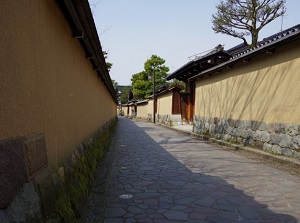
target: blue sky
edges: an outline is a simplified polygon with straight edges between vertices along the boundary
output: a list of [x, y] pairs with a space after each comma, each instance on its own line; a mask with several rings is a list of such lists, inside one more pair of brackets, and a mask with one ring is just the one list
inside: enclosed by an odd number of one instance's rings
[[[215, 7], [220, 0], [129, 0], [89, 0], [92, 10], [98, 33], [103, 49], [109, 52], [107, 61], [114, 64], [110, 72], [110, 77], [121, 85], [131, 85], [130, 79], [132, 75], [143, 70], [144, 62], [154, 54], [159, 56], [166, 60], [165, 65], [170, 68], [170, 73], [174, 71], [189, 61], [188, 57], [201, 52], [209, 50], [220, 44], [224, 44], [225, 50], [241, 43], [240, 39], [235, 38], [222, 34], [215, 34], [212, 28], [211, 17], [216, 11]], [[286, 0], [287, 15], [283, 20], [283, 30], [300, 23], [300, 0]], [[261, 32], [259, 39], [269, 36], [281, 30], [281, 19], [279, 18], [266, 26]]]

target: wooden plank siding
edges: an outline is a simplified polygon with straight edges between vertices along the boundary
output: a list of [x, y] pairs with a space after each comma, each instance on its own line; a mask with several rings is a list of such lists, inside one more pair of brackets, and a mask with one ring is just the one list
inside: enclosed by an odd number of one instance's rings
[[181, 98], [180, 93], [179, 91], [175, 91], [173, 92], [172, 103], [172, 114], [181, 114]]

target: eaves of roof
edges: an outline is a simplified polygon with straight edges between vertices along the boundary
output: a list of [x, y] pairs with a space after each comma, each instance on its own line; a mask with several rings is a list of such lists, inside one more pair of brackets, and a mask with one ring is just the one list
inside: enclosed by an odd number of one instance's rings
[[178, 76], [180, 72], [184, 72], [182, 71], [189, 69], [187, 68], [191, 67], [194, 61], [189, 61], [189, 62], [179, 68], [171, 74], [166, 77], [167, 80], [170, 80], [176, 78], [176, 76]]
[[178, 85], [175, 85], [171, 87], [170, 86], [169, 90], [177, 89], [180, 90], [184, 90], [184, 88]]
[[300, 25], [298, 25], [291, 28], [272, 36], [267, 38], [262, 41], [260, 41], [256, 47], [252, 49], [248, 49], [233, 56], [230, 60], [213, 67], [202, 72], [188, 79], [189, 80], [193, 80], [208, 75], [208, 76], [216, 72], [222, 72], [220, 71], [227, 68], [231, 68], [234, 64], [244, 61], [248, 61], [249, 59], [266, 52], [268, 53], [268, 52], [272, 53], [277, 48], [293, 41], [300, 38]]
[[[214, 51], [210, 52], [207, 54], [197, 58], [194, 60], [189, 62], [178, 69], [168, 76], [167, 77], [167, 78], [165, 79], [170, 80], [175, 78], [188, 79], [186, 74], [184, 73], [190, 71], [190, 74], [187, 76], [193, 76], [200, 72], [198, 71], [200, 70], [195, 70], [195, 68], [200, 66], [204, 64], [206, 62], [213, 59], [220, 58], [226, 58], [227, 61], [232, 56], [227, 51], [221, 50], [217, 50], [219, 51]], [[201, 69], [207, 69], [205, 67]]]
[[97, 32], [92, 14], [88, 0], [57, 0], [57, 2], [70, 25], [73, 32], [73, 36], [78, 39], [81, 45], [84, 50], [86, 55], [86, 59], [88, 59], [92, 65], [98, 76], [101, 80], [112, 97], [115, 102], [117, 103], [116, 93], [113, 86], [106, 64], [101, 45]]
[[149, 100], [147, 98], [146, 100], [138, 101], [136, 103], [137, 105], [140, 104], [148, 103]]
[[180, 90], [178, 91], [185, 89], [180, 86], [176, 85], [174, 86], [173, 86], [161, 92], [156, 94], [156, 96], [160, 96], [166, 94], [175, 90], [175, 89]]

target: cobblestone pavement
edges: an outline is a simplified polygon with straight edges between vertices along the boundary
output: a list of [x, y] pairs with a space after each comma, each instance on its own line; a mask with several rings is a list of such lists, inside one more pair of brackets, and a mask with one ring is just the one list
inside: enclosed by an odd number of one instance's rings
[[[87, 216], [86, 222], [100, 222], [101, 214], [105, 223], [162, 223], [189, 222], [194, 223], [214, 222], [218, 223], [235, 222], [245, 223], [250, 222], [258, 223], [263, 222], [275, 223], [280, 222], [300, 222], [300, 178], [231, 153], [214, 144], [198, 140], [173, 130], [149, 123], [133, 121], [119, 117], [119, 123], [110, 154], [112, 163], [109, 175], [106, 200], [98, 200], [97, 187], [103, 184], [103, 177], [98, 177], [90, 198], [90, 211]], [[105, 210], [99, 207], [105, 202]], [[128, 195], [123, 199], [120, 195]]]

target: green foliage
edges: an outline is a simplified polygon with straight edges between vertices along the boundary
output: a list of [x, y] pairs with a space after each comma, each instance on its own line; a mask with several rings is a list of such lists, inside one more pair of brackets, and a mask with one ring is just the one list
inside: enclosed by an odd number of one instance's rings
[[169, 87], [176, 86], [174, 85], [179, 86], [180, 86], [184, 88], [185, 90], [185, 83], [182, 81], [175, 79], [174, 79], [170, 82], [168, 82]]
[[112, 80], [112, 83], [115, 90], [116, 93], [118, 90], [119, 83], [114, 80]]
[[[106, 65], [109, 72], [110, 71], [112, 67], [113, 63], [107, 62], [106, 61]], [[102, 51], [103, 55], [105, 59], [106, 60], [108, 56], [108, 51]]]
[[[218, 12], [212, 15], [213, 30], [217, 33], [221, 33], [242, 39], [251, 49], [257, 45], [258, 37], [260, 30], [272, 21], [277, 18], [283, 15], [286, 11], [285, 4], [285, 0], [221, 0], [219, 4], [216, 7]], [[247, 43], [246, 36], [251, 36], [251, 43]]]
[[170, 120], [170, 126], [174, 126], [174, 124], [172, 120]]
[[126, 104], [128, 102], [129, 96], [131, 89], [131, 87], [129, 86], [125, 86], [122, 91], [120, 98], [122, 104]]
[[90, 188], [93, 182], [96, 171], [99, 164], [104, 157], [109, 147], [110, 142], [117, 122], [116, 118], [106, 129], [98, 133], [94, 139], [92, 143], [84, 154], [80, 157], [78, 159], [76, 163], [65, 176], [65, 181], [61, 184], [61, 188], [59, 190], [59, 197], [56, 203], [56, 212], [61, 222], [79, 222], [79, 215], [80, 203], [88, 196]]
[[156, 88], [162, 85], [166, 84], [166, 76], [168, 75], [169, 69], [169, 68], [164, 65], [165, 61], [165, 60], [156, 55], [152, 55], [150, 59], [147, 60], [144, 64], [144, 70], [138, 73], [133, 75], [131, 79], [132, 83], [133, 93], [137, 99], [144, 99], [153, 94], [153, 75], [155, 75], [155, 82]]
[[113, 63], [107, 62], [106, 61], [106, 65], [109, 72], [110, 71], [112, 67]]
[[143, 99], [151, 95], [151, 93], [153, 90], [153, 82], [148, 78], [148, 74], [144, 71], [141, 72], [133, 75], [131, 79], [132, 83], [133, 91], [133, 93], [137, 99]]

